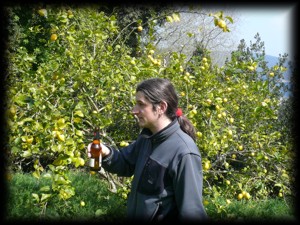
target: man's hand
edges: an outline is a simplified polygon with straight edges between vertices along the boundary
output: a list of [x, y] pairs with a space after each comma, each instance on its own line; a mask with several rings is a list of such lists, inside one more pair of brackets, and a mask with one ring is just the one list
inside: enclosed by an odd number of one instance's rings
[[[100, 143], [102, 149], [101, 153], [103, 158], [104, 157], [106, 156], [110, 153], [110, 149], [106, 146], [104, 144]], [[91, 155], [90, 151], [92, 143], [89, 143], [87, 147], [87, 152], [89, 159], [91, 156]]]

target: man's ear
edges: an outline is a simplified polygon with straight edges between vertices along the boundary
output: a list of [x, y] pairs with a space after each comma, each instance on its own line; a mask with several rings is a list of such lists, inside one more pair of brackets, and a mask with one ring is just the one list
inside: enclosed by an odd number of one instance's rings
[[165, 101], [161, 101], [159, 105], [159, 109], [163, 115], [167, 110], [168, 105]]

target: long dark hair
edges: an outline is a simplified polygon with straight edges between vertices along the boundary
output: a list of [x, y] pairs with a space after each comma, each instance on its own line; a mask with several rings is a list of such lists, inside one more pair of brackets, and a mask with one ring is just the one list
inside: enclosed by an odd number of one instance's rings
[[152, 103], [154, 110], [157, 105], [163, 101], [165, 101], [168, 105], [166, 112], [166, 116], [173, 121], [176, 117], [178, 121], [182, 130], [186, 133], [193, 138], [194, 142], [196, 139], [196, 132], [194, 127], [185, 115], [178, 117], [176, 116], [176, 112], [178, 108], [178, 96], [172, 83], [168, 79], [158, 78], [151, 78], [141, 82], [136, 88], [136, 92], [140, 91], [144, 94], [146, 99]]

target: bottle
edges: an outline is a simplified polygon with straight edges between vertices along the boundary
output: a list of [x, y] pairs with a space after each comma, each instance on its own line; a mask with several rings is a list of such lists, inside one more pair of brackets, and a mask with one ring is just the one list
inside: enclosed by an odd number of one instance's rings
[[90, 171], [98, 172], [101, 168], [102, 156], [101, 151], [102, 149], [100, 143], [100, 136], [99, 129], [97, 126], [94, 130], [94, 136], [92, 144], [90, 150], [91, 155], [89, 163], [90, 169]]

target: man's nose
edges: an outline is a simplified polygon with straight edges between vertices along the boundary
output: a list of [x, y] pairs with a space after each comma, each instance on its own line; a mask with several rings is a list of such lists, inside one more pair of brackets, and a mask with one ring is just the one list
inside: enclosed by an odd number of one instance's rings
[[138, 112], [137, 107], [135, 105], [132, 109], [132, 114], [136, 115]]

